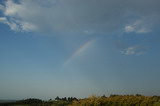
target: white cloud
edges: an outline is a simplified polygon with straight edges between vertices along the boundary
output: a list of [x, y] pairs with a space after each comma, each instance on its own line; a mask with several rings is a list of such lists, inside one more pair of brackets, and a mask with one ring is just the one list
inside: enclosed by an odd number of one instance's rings
[[142, 33], [146, 33], [151, 32], [151, 29], [149, 27], [151, 26], [146, 26], [148, 25], [144, 22], [146, 21], [140, 20], [135, 20], [137, 21], [132, 24], [125, 26], [124, 30], [125, 28], [125, 32], [130, 33], [128, 32]]
[[22, 6], [15, 3], [11, 0], [8, 0], [6, 3], [6, 7], [4, 13], [6, 16], [16, 16], [17, 13], [18, 15], [18, 11], [22, 9]]
[[26, 22], [22, 22], [18, 20], [12, 20], [10, 21], [6, 19], [8, 18], [4, 17], [0, 17], [0, 22], [1, 22], [8, 25], [9, 27], [10, 25], [11, 30], [18, 31], [30, 31], [34, 30], [35, 31], [36, 30], [36, 26], [35, 26], [31, 24]]
[[0, 17], [0, 22], [5, 22], [6, 20], [6, 18], [4, 17]]
[[9, 25], [11, 29], [17, 31], [20, 29], [18, 28], [17, 24], [13, 23], [8, 21], [6, 17], [0, 17], [0, 22], [1, 22], [8, 25], [8, 27]]
[[78, 32], [90, 34], [100, 32], [113, 32], [120, 31], [140, 33], [147, 33], [153, 30], [154, 27], [157, 26], [160, 20], [160, 12], [159, 14], [160, 6], [160, 0], [141, 0], [137, 1], [119, 0], [100, 0], [102, 1], [94, 0], [44, 0], [46, 1], [38, 0], [21, 0], [17, 3], [12, 0], [6, 0], [4, 5], [0, 5], [0, 9], [3, 13], [3, 17], [6, 17], [6, 24], [10, 26], [12, 30], [20, 31], [24, 31], [55, 32]]
[[151, 29], [143, 28], [140, 29], [135, 32], [138, 33], [146, 33], [151, 32]]
[[146, 53], [147, 49], [146, 47], [141, 46], [137, 45], [133, 45], [135, 46], [131, 46], [126, 48], [122, 50], [121, 51], [122, 54], [129, 55], [141, 55], [145, 53]]
[[25, 22], [22, 22], [22, 30], [27, 31], [36, 30], [36, 26], [33, 25], [33, 24]]
[[128, 32], [134, 32], [135, 30], [136, 29], [132, 26], [129, 25], [125, 27], [125, 31]]

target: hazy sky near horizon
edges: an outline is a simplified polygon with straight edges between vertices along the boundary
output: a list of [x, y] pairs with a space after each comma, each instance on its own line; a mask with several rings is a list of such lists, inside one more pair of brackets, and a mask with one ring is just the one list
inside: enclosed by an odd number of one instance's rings
[[0, 3], [0, 95], [0, 99], [20, 99], [34, 97], [44, 99], [55, 98], [56, 96], [65, 97], [63, 96], [87, 97], [93, 94], [99, 95], [122, 94], [135, 94], [137, 93], [147, 95], [160, 95], [160, 87], [159, 83], [160, 79], [160, 34], [160, 0], [78, 0], [1, 0]]

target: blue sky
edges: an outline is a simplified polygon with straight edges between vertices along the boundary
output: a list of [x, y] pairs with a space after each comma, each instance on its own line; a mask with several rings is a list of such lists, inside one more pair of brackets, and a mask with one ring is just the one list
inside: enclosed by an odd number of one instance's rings
[[44, 1], [40, 0], [2, 0], [0, 3], [0, 95], [0, 99], [20, 99], [33, 97], [43, 99], [55, 98], [57, 96], [63, 97], [66, 96], [73, 96], [81, 98], [90, 96], [93, 94], [99, 95], [122, 94], [134, 94], [139, 93], [145, 95], [160, 95], [159, 74], [160, 76], [160, 47], [159, 49], [160, 41], [159, 31], [160, 23], [160, 16], [159, 12], [160, 8], [160, 2], [157, 0], [139, 0], [135, 1], [119, 0], [120, 1], [112, 0], [99, 1], [95, 0], [69, 0], [65, 1], [61, 0], [48, 0]]

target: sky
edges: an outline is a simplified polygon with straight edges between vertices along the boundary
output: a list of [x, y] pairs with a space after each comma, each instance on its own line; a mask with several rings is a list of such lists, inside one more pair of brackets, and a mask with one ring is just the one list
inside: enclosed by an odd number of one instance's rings
[[28, 98], [53, 99], [57, 96], [62, 97], [73, 97], [82, 98], [94, 95], [100, 96], [104, 94], [108, 96], [111, 94], [131, 94], [156, 95], [160, 95], [160, 87], [159, 83], [160, 79], [160, 47], [160, 1], [158, 0], [78, 0], [0, 0], [0, 95], [0, 99], [21, 99]]

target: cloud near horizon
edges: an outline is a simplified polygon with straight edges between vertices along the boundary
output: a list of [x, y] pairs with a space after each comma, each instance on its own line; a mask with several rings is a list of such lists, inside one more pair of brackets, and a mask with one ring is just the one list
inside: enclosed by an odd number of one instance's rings
[[68, 1], [62, 0], [44, 0], [46, 1], [38, 0], [20, 0], [16, 2], [12, 0], [7, 0], [2, 4], [0, 4], [0, 9], [3, 14], [0, 19], [0, 23], [1, 22], [8, 25], [11, 29], [15, 31], [40, 32], [53, 32], [62, 33], [75, 32], [89, 34], [96, 33], [117, 32], [136, 33], [138, 34], [143, 33], [147, 33], [153, 31], [154, 27], [157, 27], [160, 20], [160, 12], [159, 14], [160, 6], [160, 0], [140, 0], [136, 1], [132, 0], [128, 1], [129, 0], [100, 0], [102, 1], [94, 0], [66, 0]]

